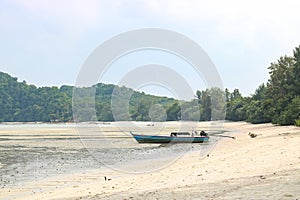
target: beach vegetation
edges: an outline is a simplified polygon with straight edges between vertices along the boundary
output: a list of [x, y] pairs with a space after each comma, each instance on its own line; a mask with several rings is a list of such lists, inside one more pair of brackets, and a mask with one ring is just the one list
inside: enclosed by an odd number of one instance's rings
[[299, 119], [295, 120], [295, 124], [296, 126], [300, 126], [300, 116]]
[[77, 87], [64, 85], [60, 87], [38, 87], [34, 85], [28, 84], [24, 81], [20, 81], [6, 73], [0, 72], [0, 122], [57, 122], [80, 121], [120, 121], [124, 120], [129, 121], [175, 121], [179, 120], [202, 121], [218, 120], [245, 121], [252, 123], [272, 123], [280, 125], [295, 125], [300, 126], [300, 46], [294, 49], [292, 56], [282, 56], [268, 67], [270, 76], [266, 83], [261, 84], [255, 91], [254, 94], [244, 98], [238, 88], [230, 92], [227, 88], [224, 90], [216, 87], [208, 88], [202, 91], [198, 90], [195, 94], [196, 98], [189, 101], [179, 100], [173, 98], [163, 97], [147, 94], [122, 86], [118, 86], [111, 84], [98, 83], [92, 86], [79, 88]]
[[225, 92], [227, 99], [227, 106], [226, 119], [236, 121], [247, 121], [253, 123], [264, 123], [271, 122], [280, 125], [290, 125], [297, 124], [300, 117], [300, 47], [296, 47], [293, 52], [293, 56], [282, 56], [277, 61], [270, 64], [269, 71], [270, 77], [266, 84], [263, 84], [259, 86], [251, 97], [247, 97], [231, 98], [234, 96], [234, 92], [230, 93], [228, 89]]

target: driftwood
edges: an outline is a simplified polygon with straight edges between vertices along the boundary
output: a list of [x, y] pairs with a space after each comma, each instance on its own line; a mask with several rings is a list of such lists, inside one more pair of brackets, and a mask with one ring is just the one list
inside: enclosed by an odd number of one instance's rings
[[208, 136], [220, 137], [224, 137], [234, 139], [236, 138], [232, 136], [225, 135], [213, 134], [215, 135], [210, 135]]
[[252, 138], [258, 137], [257, 136], [257, 134], [249, 132], [248, 135]]

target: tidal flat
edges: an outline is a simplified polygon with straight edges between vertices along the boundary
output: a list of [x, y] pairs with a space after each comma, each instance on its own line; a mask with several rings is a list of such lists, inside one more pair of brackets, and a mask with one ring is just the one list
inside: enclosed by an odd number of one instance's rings
[[[2, 124], [0, 131], [0, 188], [14, 187], [24, 187], [28, 182], [36, 180], [42, 180], [50, 177], [81, 172], [88, 170], [104, 168], [112, 168], [131, 173], [149, 171], [161, 167], [188, 152], [198, 151], [202, 148], [212, 148], [208, 145], [190, 144], [185, 145], [179, 144], [169, 145], [149, 144], [139, 145], [129, 134], [129, 130], [137, 129], [140, 132], [145, 131], [149, 133], [162, 134], [167, 131], [181, 129], [177, 126], [157, 127], [150, 127], [145, 123], [138, 123], [138, 126], [124, 123], [120, 124], [109, 123], [103, 124], [92, 123], [88, 124], [46, 124], [21, 123], [17, 124]], [[153, 166], [147, 168], [147, 164], [143, 169], [134, 169], [133, 165], [150, 162], [158, 159], [163, 160], [161, 165]]]
[[[300, 175], [300, 131], [299, 127], [289, 126], [275, 126], [271, 124], [254, 125], [243, 122], [226, 122], [219, 124], [204, 122], [193, 124], [186, 122], [167, 122], [156, 124], [140, 123], [128, 124], [124, 123], [94, 124], [23, 124], [2, 124], [0, 131], [0, 199], [242, 199], [299, 199]], [[209, 144], [140, 145], [130, 136], [129, 131], [160, 134], [164, 135], [174, 130], [191, 130], [195, 128], [201, 130], [207, 130], [214, 133], [220, 132], [234, 136], [235, 140], [228, 138], [212, 139]], [[258, 136], [254, 138], [249, 137], [249, 133], [253, 133]]]

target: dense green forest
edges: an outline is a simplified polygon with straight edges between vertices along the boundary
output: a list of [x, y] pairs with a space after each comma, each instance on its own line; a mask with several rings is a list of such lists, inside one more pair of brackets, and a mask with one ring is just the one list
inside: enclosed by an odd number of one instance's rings
[[226, 111], [226, 119], [236, 121], [247, 121], [253, 123], [263, 123], [270, 122], [281, 125], [288, 125], [295, 124], [300, 126], [300, 47], [296, 47], [293, 52], [293, 56], [283, 56], [278, 59], [277, 62], [271, 63], [269, 70], [270, 77], [266, 84], [263, 84], [259, 86], [251, 97], [242, 97], [237, 89], [231, 95], [226, 89], [225, 93], [227, 102]]
[[[28, 84], [24, 81], [19, 83], [17, 79], [5, 73], [0, 72], [0, 122], [33, 122], [37, 121], [46, 122], [62, 122], [73, 121], [73, 109], [78, 121], [88, 121], [92, 120], [107, 121], [114, 121], [114, 118], [111, 107], [111, 102], [113, 90], [119, 90], [123, 93], [131, 94], [129, 109], [130, 118], [121, 118], [121, 120], [126, 120], [149, 121], [150, 119], [148, 111], [152, 105], [160, 105], [166, 110], [168, 118], [164, 119], [155, 118], [155, 113], [153, 113], [155, 120], [177, 120], [177, 118], [172, 115], [174, 105], [178, 104], [177, 100], [171, 98], [148, 95], [142, 92], [137, 92], [125, 87], [121, 87], [110, 84], [104, 84], [100, 83], [95, 85], [90, 88], [76, 88], [76, 94], [83, 95], [75, 100], [74, 107], [72, 107], [72, 100], [74, 87], [70, 86], [52, 87], [38, 87]], [[90, 90], [94, 91], [94, 103], [91, 99], [86, 97]], [[94, 117], [91, 113], [96, 111], [96, 115]], [[151, 110], [155, 112], [155, 106]]]
[[50, 87], [38, 87], [28, 84], [24, 81], [19, 83], [17, 78], [12, 77], [8, 74], [0, 72], [0, 122], [33, 122], [37, 121], [48, 122], [87, 121], [105, 121], [124, 120], [147, 121], [166, 121], [181, 120], [204, 121], [216, 120], [245, 121], [253, 123], [265, 123], [270, 122], [281, 125], [288, 125], [295, 124], [300, 126], [300, 47], [296, 47], [293, 52], [293, 56], [283, 56], [279, 58], [277, 62], [271, 63], [269, 70], [270, 77], [267, 82], [260, 85], [256, 90], [254, 94], [248, 97], [243, 97], [237, 88], [232, 93], [227, 89], [224, 91], [218, 88], [211, 88], [201, 91], [196, 92], [196, 99], [189, 101], [176, 100], [176, 99], [151, 95], [135, 91], [129, 88], [100, 83], [88, 88], [76, 88], [72, 86]]

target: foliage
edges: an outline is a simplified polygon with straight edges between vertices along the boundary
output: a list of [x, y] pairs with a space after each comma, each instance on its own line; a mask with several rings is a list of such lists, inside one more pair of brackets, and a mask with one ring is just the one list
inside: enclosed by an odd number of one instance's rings
[[[27, 122], [31, 121], [56, 122], [65, 122], [74, 120], [81, 121], [113, 121], [117, 118], [119, 120], [128, 120], [147, 121], [151, 120], [158, 121], [165, 121], [167, 111], [173, 116], [167, 117], [178, 121], [180, 107], [171, 112], [172, 105], [178, 105], [178, 101], [171, 98], [148, 95], [142, 92], [137, 92], [125, 87], [121, 87], [110, 84], [99, 83], [91, 87], [83, 88], [76, 88], [71, 86], [51, 87], [42, 87], [38, 88], [33, 85], [29, 85], [24, 82], [18, 82], [17, 78], [12, 77], [5, 73], [0, 73], [0, 122], [10, 122], [14, 121]], [[74, 93], [73, 106], [72, 105], [73, 91]], [[152, 112], [150, 117], [149, 109]], [[127, 103], [124, 99], [128, 99]]]
[[271, 64], [269, 68], [270, 79], [268, 80], [267, 85], [263, 84], [259, 86], [252, 97], [248, 98], [244, 98], [236, 91], [231, 94], [228, 90], [225, 90], [227, 102], [227, 108], [226, 119], [235, 121], [244, 120], [253, 123], [263, 123], [270, 122], [281, 125], [290, 125], [299, 123], [300, 113], [300, 51], [300, 47], [296, 47], [292, 57], [286, 56], [280, 57], [278, 61]]
[[181, 110], [180, 115], [181, 113], [180, 119], [184, 121], [199, 121], [200, 119], [200, 114], [199, 105], [197, 101], [195, 100], [193, 100], [189, 102], [182, 102], [181, 106]]
[[176, 102], [174, 103], [168, 107], [166, 111], [167, 113], [167, 121], [176, 121], [180, 119], [181, 114], [181, 110], [180, 106], [178, 102]]
[[270, 67], [270, 78], [268, 82], [268, 89], [266, 98], [271, 99], [271, 104], [273, 108], [272, 114], [272, 122], [281, 125], [289, 125], [294, 124], [300, 115], [300, 103], [299, 99], [300, 93], [300, 48], [298, 47], [293, 51], [294, 55], [291, 57], [285, 56], [280, 58], [276, 63], [272, 63]]
[[295, 119], [295, 124], [296, 126], [300, 126], [300, 118], [296, 120]]
[[196, 94], [200, 108], [200, 120], [203, 121], [217, 120], [221, 120], [225, 119], [225, 114], [226, 108], [225, 110], [226, 104], [226, 92], [223, 91], [219, 88], [214, 87], [207, 89], [204, 91], [197, 91]]
[[290, 125], [294, 124], [300, 127], [300, 46], [294, 49], [293, 56], [282, 56], [275, 62], [270, 64], [269, 71], [270, 77], [266, 84], [262, 84], [258, 87], [253, 95], [249, 97], [243, 97], [237, 88], [232, 93], [226, 88], [224, 92], [219, 88], [210, 88], [203, 91], [196, 91], [197, 100], [182, 101], [171, 98], [148, 95], [142, 92], [138, 92], [123, 86], [121, 87], [110, 84], [99, 83], [93, 86], [85, 88], [76, 88], [71, 86], [51, 87], [38, 87], [28, 84], [24, 81], [19, 83], [17, 79], [5, 73], [0, 73], [0, 122], [19, 121], [24, 122], [30, 121], [63, 122], [75, 120], [80, 121], [104, 121], [125, 120], [148, 121], [182, 120], [203, 121], [218, 120], [247, 121], [253, 123], [265, 123], [270, 122], [281, 125]]

